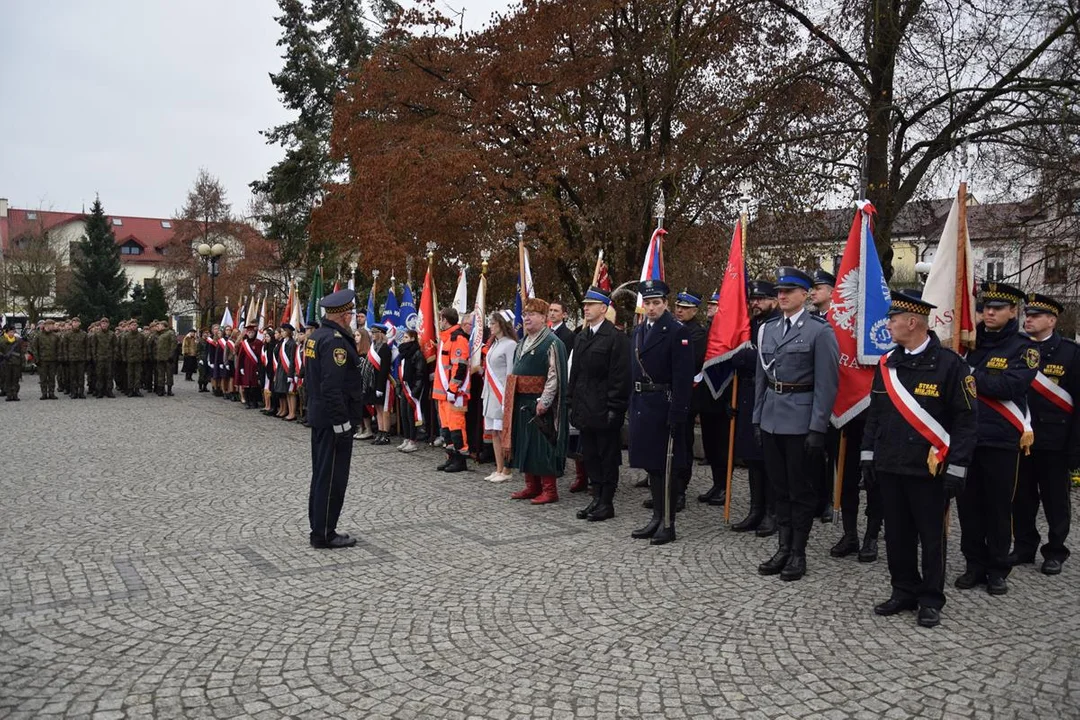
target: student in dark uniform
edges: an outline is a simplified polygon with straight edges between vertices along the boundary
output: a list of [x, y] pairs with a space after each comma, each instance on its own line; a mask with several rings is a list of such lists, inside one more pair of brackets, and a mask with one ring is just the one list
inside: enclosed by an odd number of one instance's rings
[[359, 366], [359, 358], [349, 326], [349, 316], [355, 305], [355, 291], [345, 289], [323, 298], [319, 305], [326, 310], [321, 326], [304, 344], [303, 352], [307, 362], [305, 370], [309, 397], [308, 421], [311, 427], [312, 477], [309, 496], [310, 545], [326, 549], [350, 547], [356, 544], [356, 539], [336, 530], [349, 477], [354, 433], [363, 416], [363, 389]]
[[770, 486], [760, 443], [755, 437], [752, 421], [755, 401], [755, 378], [758, 365], [758, 351], [757, 344], [761, 327], [779, 317], [775, 285], [767, 280], [754, 280], [749, 283], [749, 300], [751, 319], [750, 347], [742, 349], [732, 357], [732, 364], [739, 376], [735, 440], [735, 454], [747, 465], [750, 496], [750, 506], [748, 514], [744, 519], [731, 525], [731, 529], [736, 532], [754, 531], [758, 537], [767, 537], [776, 533], [775, 494]]
[[1008, 590], [1006, 579], [1010, 570], [1009, 554], [1012, 528], [1012, 499], [1016, 484], [1018, 463], [1021, 449], [1029, 450], [1033, 436], [1024, 419], [1027, 412], [1027, 394], [1040, 366], [1039, 352], [1028, 338], [1018, 333], [1017, 306], [1025, 296], [1019, 289], [1002, 283], [982, 283], [983, 321], [977, 327], [976, 347], [965, 358], [973, 370], [979, 402], [977, 451], [965, 489], [958, 499], [958, 511], [961, 527], [961, 549], [966, 561], [966, 571], [954, 582], [959, 589], [970, 589], [984, 582], [990, 595], [1004, 595]]
[[800, 580], [806, 572], [806, 548], [816, 508], [815, 476], [824, 462], [825, 436], [838, 388], [839, 349], [832, 327], [822, 318], [808, 313], [804, 308], [812, 279], [797, 268], [781, 267], [775, 284], [782, 316], [761, 327], [758, 341], [759, 363], [755, 380], [755, 403], [753, 422], [760, 437], [770, 482], [776, 493], [779, 544], [777, 552], [757, 569], [763, 575], [780, 574], [782, 580]]
[[[723, 506], [726, 498], [726, 472], [729, 437], [729, 419], [732, 389], [730, 383], [719, 396], [714, 398], [708, 383], [699, 381], [694, 390], [693, 405], [698, 414], [703, 448], [706, 460], [711, 470], [712, 484], [709, 489], [697, 496], [697, 501], [714, 506]], [[711, 325], [718, 309], [719, 292], [714, 292], [706, 307], [707, 318], [704, 330], [706, 349]], [[752, 398], [752, 372], [749, 384]]]
[[[830, 423], [826, 435], [826, 443], [825, 464], [816, 484], [817, 496], [816, 514], [822, 523], [831, 523], [833, 519], [832, 494], [834, 477], [838, 462], [840, 431]], [[834, 275], [819, 268], [812, 273], [813, 284], [810, 293], [811, 307], [808, 312], [825, 319], [832, 305], [832, 297], [836, 282]], [[853, 443], [849, 440], [848, 445], [853, 458], [860, 438]], [[848, 464], [849, 472], [854, 475], [857, 473], [855, 464]]]
[[[860, 458], [863, 481], [869, 490], [879, 486], [883, 496], [887, 528], [886, 541], [892, 588], [891, 597], [873, 608], [877, 615], [889, 616], [918, 608], [918, 625], [932, 628], [940, 623], [940, 611], [944, 605], [945, 523], [950, 499], [962, 491], [974, 451], [977, 425], [975, 381], [962, 357], [942, 345], [928, 327], [928, 316], [934, 306], [909, 293], [892, 292], [888, 327], [898, 347], [891, 351], [875, 371]], [[921, 574], [918, 560], [920, 545], [922, 553]]]
[[[653, 502], [652, 517], [646, 525], [632, 532], [632, 538], [651, 538], [651, 544], [659, 545], [675, 541], [675, 504], [678, 492], [675, 470], [688, 466], [692, 459], [684, 442], [694, 375], [693, 347], [688, 330], [678, 322], [667, 308], [668, 287], [663, 281], [647, 280], [639, 284], [646, 317], [634, 330], [630, 351], [632, 390], [630, 401], [630, 466], [647, 470]], [[669, 447], [671, 454], [671, 476], [666, 476]]]
[[1063, 305], [1051, 296], [1030, 293], [1025, 306], [1025, 330], [1039, 351], [1040, 365], [1036, 379], [1027, 392], [1034, 433], [1031, 455], [1020, 459], [1018, 484], [1013, 502], [1014, 549], [1010, 557], [1011, 564], [1033, 563], [1041, 538], [1035, 526], [1040, 500], [1049, 526], [1047, 543], [1040, 548], [1044, 559], [1040, 570], [1047, 575], [1058, 575], [1070, 553], [1065, 544], [1070, 528], [1069, 470], [1080, 466], [1080, 424], [1075, 405], [1080, 396], [1080, 349], [1075, 342], [1061, 336], [1056, 329], [1059, 314], [1064, 311]]
[[[690, 336], [694, 362], [694, 382], [707, 392], [707, 384], [702, 381], [701, 374], [707, 347], [707, 338], [705, 329], [697, 319], [698, 309], [702, 301], [701, 293], [684, 287], [684, 290], [676, 295], [674, 316], [682, 324]], [[684, 430], [687, 456], [691, 461], [684, 467], [680, 468], [677, 474], [679, 481], [676, 511], [684, 510], [686, 493], [691, 480], [694, 456], [695, 430], [698, 416], [702, 408], [701, 394], [695, 389], [692, 393], [689, 413]], [[719, 471], [722, 476], [726, 471], [726, 457], [724, 457], [724, 468]]]

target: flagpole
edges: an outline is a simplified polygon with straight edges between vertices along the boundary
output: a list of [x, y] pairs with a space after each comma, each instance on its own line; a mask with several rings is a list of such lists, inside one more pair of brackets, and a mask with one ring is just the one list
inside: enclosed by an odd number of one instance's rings
[[834, 477], [833, 502], [834, 513], [840, 510], [843, 481], [846, 463], [845, 460], [848, 440], [845, 429], [841, 428], [835, 478]]
[[591, 283], [590, 286], [594, 286], [597, 284], [602, 264], [603, 258], [603, 249], [601, 248], [598, 253], [598, 257], [595, 265]]
[[[728, 415], [729, 426], [728, 431], [728, 452], [726, 468], [726, 481], [724, 511], [724, 523], [730, 523], [730, 510], [732, 490], [732, 482], [734, 466], [734, 444], [736, 428], [736, 420], [732, 415], [737, 414], [738, 400], [738, 386], [739, 382], [738, 373], [735, 372], [732, 379], [731, 408], [734, 412]], [[742, 245], [744, 261], [747, 245], [747, 228], [750, 198], [748, 192], [744, 192], [740, 198], [741, 209], [739, 222], [740, 226], [740, 241]]]
[[525, 274], [524, 270], [525, 266], [524, 255], [525, 257], [524, 237], [524, 233], [526, 229], [526, 223], [522, 220], [515, 222], [515, 230], [517, 234], [518, 240], [519, 270], [519, 292], [521, 296], [522, 307], [524, 307], [528, 299]]
[[954, 296], [953, 329], [951, 340], [951, 347], [957, 354], [961, 351], [963, 324], [962, 317], [964, 294], [967, 290], [966, 285], [966, 250], [967, 240], [966, 213], [967, 183], [963, 180], [959, 183], [958, 198], [958, 230], [956, 260], [956, 274]]

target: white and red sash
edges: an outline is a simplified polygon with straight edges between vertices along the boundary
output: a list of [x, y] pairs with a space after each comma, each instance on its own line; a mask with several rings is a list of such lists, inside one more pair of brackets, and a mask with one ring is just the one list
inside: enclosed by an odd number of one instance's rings
[[422, 426], [424, 422], [424, 418], [422, 409], [422, 405], [413, 394], [404, 378], [404, 357], [400, 359], [399, 376], [401, 379], [401, 387], [403, 395], [413, 415], [415, 426]]
[[446, 401], [459, 408], [465, 407], [466, 399], [470, 388], [471, 380], [468, 372], [457, 394], [450, 391], [450, 382], [447, 371], [442, 362], [443, 352], [443, 345], [441, 339], [438, 346], [438, 359], [436, 363], [436, 367], [439, 381], [446, 394]]
[[1021, 434], [1020, 447], [1028, 455], [1034, 438], [1030, 414], [1020, 410], [1019, 406], [1015, 402], [1008, 400], [1001, 400], [979, 394], [979, 400], [997, 412], [1003, 417]]
[[296, 375], [295, 386], [298, 391], [304, 384], [304, 379], [303, 375], [300, 371], [304, 364], [304, 358], [301, 351], [302, 347], [300, 343], [297, 343], [295, 347], [294, 358], [294, 362], [293, 366], [296, 370]]
[[295, 379], [293, 373], [293, 366], [290, 362], [289, 356], [286, 350], [287, 341], [282, 341], [278, 349], [278, 354], [279, 368], [280, 366], [288, 379], [289, 393], [295, 389]]
[[880, 360], [881, 373], [887, 394], [894, 406], [901, 415], [931, 446], [928, 464], [931, 474], [936, 474], [938, 468], [945, 460], [949, 451], [950, 435], [945, 429], [915, 398], [901, 383], [895, 369], [887, 366], [886, 361], [889, 355], [883, 355]]
[[257, 367], [259, 360], [250, 344], [250, 342], [246, 339], [242, 341], [242, 346], [245, 352], [245, 353]]
[[368, 356], [368, 360], [376, 374], [381, 370], [381, 363], [379, 355], [374, 345], [369, 347]]
[[1067, 413], [1071, 414], [1074, 408], [1074, 402], [1070, 393], [1047, 377], [1043, 372], [1039, 371], [1032, 383], [1032, 388], [1043, 397], [1060, 409]]
[[502, 406], [504, 402], [505, 385], [505, 381], [500, 381], [496, 375], [491, 371], [489, 361], [490, 357], [485, 355], [484, 370], [484, 379], [486, 386], [490, 387], [499, 405]]

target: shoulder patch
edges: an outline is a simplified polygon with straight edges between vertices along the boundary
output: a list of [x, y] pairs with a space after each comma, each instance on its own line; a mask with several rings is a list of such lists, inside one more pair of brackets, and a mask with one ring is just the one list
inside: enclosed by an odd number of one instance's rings
[[964, 385], [967, 392], [972, 398], [977, 398], [977, 394], [975, 378], [971, 375], [967, 375], [964, 380]]
[[1025, 350], [1024, 357], [1026, 364], [1029, 369], [1035, 369], [1039, 367], [1040, 361], [1040, 356], [1039, 352], [1036, 348], [1030, 347]]
[[333, 358], [336, 365], [341, 366], [345, 366], [347, 359], [347, 351], [343, 348], [335, 348], [333, 351]]
[[340, 332], [339, 332], [335, 330], [333, 333], [333, 335], [335, 338], [339, 338], [343, 337]]

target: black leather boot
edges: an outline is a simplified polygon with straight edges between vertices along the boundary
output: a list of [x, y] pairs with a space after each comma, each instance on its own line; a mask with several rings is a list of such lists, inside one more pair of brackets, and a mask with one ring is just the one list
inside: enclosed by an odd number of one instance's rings
[[594, 485], [592, 489], [592, 500], [587, 506], [577, 511], [575, 515], [577, 519], [586, 519], [589, 514], [596, 508], [600, 500], [600, 486]]
[[868, 522], [862, 545], [858, 552], [858, 560], [861, 562], [873, 562], [877, 560], [878, 554], [878, 538], [883, 520], [879, 518], [870, 518]]
[[646, 525], [632, 532], [631, 537], [635, 539], [648, 539], [654, 536], [661, 524], [661, 510], [663, 503], [662, 497], [663, 493], [663, 482], [658, 478], [652, 478], [649, 486], [651, 491], [653, 508], [650, 520]]
[[448, 463], [443, 472], [452, 473], [461, 472], [467, 470], [466, 456], [457, 451], [453, 451]]
[[587, 520], [591, 522], [595, 522], [607, 520], [615, 517], [613, 502], [614, 495], [616, 490], [616, 485], [612, 484], [600, 486], [599, 495], [599, 501], [595, 508], [588, 514]]
[[760, 476], [752, 470], [749, 472], [750, 508], [748, 514], [744, 519], [732, 525], [731, 530], [737, 532], [745, 532], [758, 529], [765, 515], [764, 491]]
[[759, 565], [758, 570], [759, 574], [768, 576], [779, 574], [786, 565], [791, 555], [791, 549], [792, 529], [789, 527], [780, 527], [778, 531], [778, 549], [770, 559]]
[[843, 513], [841, 517], [844, 531], [840, 539], [829, 551], [830, 556], [838, 558], [846, 557], [859, 551], [859, 545], [857, 527], [857, 516], [853, 513]]
[[801, 579], [805, 574], [807, 568], [805, 552], [809, 534], [804, 531], [793, 531], [792, 551], [787, 563], [781, 571], [781, 580], [788, 581], [795, 581]]

